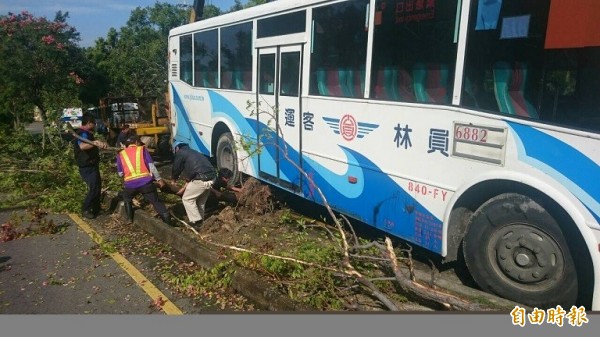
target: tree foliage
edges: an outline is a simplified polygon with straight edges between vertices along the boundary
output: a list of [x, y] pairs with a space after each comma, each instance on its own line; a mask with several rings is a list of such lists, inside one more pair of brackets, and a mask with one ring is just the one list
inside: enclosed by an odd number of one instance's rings
[[[18, 125], [32, 120], [34, 108], [39, 107], [43, 119], [55, 118], [64, 107], [73, 106], [96, 105], [102, 96], [153, 96], [162, 97], [166, 89], [168, 53], [167, 49], [169, 29], [188, 23], [191, 6], [156, 2], [153, 6], [133, 9], [125, 26], [118, 29], [112, 28], [90, 48], [79, 48], [79, 33], [65, 22], [69, 12], [58, 11], [53, 21], [24, 12], [17, 14], [10, 13], [0, 16], [0, 69], [0, 125]], [[228, 12], [239, 10], [269, 2], [265, 0], [250, 0], [244, 4], [237, 0]], [[221, 15], [224, 11], [210, 3], [204, 7], [203, 19]]]
[[97, 39], [95, 46], [86, 51], [90, 60], [109, 81], [106, 94], [112, 96], [156, 96], [161, 97], [166, 90], [167, 68], [167, 47], [169, 30], [186, 23], [189, 16], [189, 9], [184, 6], [157, 2], [154, 6], [143, 8], [139, 7], [133, 10], [125, 26], [119, 30], [111, 29], [105, 38]]
[[7, 122], [12, 122], [17, 125], [32, 118], [34, 106], [38, 107], [44, 120], [48, 110], [56, 109], [66, 101], [77, 100], [79, 88], [86, 82], [80, 70], [85, 62], [81, 50], [78, 46], [79, 34], [74, 27], [69, 26], [66, 22], [68, 12], [57, 12], [54, 20], [50, 21], [44, 17], [36, 17], [25, 11], [18, 14], [9, 13], [0, 17], [0, 86], [0, 120]]
[[220, 8], [214, 5], [210, 4], [211, 5], [205, 5], [203, 13], [202, 19], [207, 19], [213, 17], [219, 16], [219, 15], [223, 14], [223, 13]]
[[229, 12], [232, 12], [248, 8], [267, 3], [273, 1], [265, 0], [248, 0], [244, 5], [241, 0], [235, 0], [233, 5], [230, 7]]

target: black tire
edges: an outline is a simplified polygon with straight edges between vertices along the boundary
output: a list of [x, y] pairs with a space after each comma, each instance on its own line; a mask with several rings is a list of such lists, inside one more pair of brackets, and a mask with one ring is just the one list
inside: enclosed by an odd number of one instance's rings
[[464, 239], [464, 256], [467, 267], [476, 283], [485, 291], [493, 293], [510, 300], [533, 307], [548, 308], [558, 305], [568, 308], [575, 304], [577, 297], [577, 275], [571, 254], [557, 221], [538, 203], [531, 198], [518, 194], [502, 194], [486, 202], [473, 214]]
[[230, 185], [234, 185], [238, 183], [240, 178], [241, 173], [239, 171], [238, 166], [237, 153], [234, 144], [234, 140], [233, 136], [230, 132], [226, 132], [221, 135], [218, 140], [216, 154], [216, 163], [218, 169], [224, 168], [228, 168], [233, 172], [233, 176], [229, 182]]

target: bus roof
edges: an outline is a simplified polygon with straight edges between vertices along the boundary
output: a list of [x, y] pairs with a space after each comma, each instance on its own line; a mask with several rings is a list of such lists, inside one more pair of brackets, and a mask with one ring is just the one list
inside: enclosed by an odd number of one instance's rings
[[170, 36], [183, 34], [193, 30], [201, 30], [207, 28], [223, 26], [229, 25], [235, 23], [246, 21], [265, 16], [269, 16], [289, 10], [308, 7], [315, 4], [328, 2], [325, 0], [276, 0], [278, 1], [271, 2], [245, 9], [229, 13], [173, 28], [170, 32]]

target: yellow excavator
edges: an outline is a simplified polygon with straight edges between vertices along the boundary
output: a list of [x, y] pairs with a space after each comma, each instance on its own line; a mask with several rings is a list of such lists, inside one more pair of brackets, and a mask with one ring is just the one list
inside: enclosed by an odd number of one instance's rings
[[[136, 132], [142, 139], [151, 151], [156, 150], [168, 150], [169, 124], [169, 116], [165, 108], [160, 108], [157, 97], [144, 97], [122, 96], [120, 97], [106, 97], [101, 99], [99, 108], [101, 117], [107, 127], [109, 132], [107, 141], [112, 145], [117, 146], [116, 142], [119, 133], [122, 129], [127, 128]], [[166, 149], [162, 149], [160, 145], [166, 141], [167, 142]]]
[[203, 13], [205, 2], [204, 0], [194, 0], [194, 3], [190, 14], [190, 18], [189, 22], [192, 23], [201, 20]]

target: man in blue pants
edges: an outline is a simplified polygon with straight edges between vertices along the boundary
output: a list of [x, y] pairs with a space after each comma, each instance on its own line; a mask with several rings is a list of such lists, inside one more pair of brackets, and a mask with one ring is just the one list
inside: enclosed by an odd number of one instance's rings
[[82, 205], [82, 215], [89, 219], [94, 219], [100, 211], [101, 193], [102, 184], [99, 167], [99, 149], [104, 149], [109, 146], [105, 143], [94, 139], [93, 131], [96, 125], [94, 116], [90, 114], [85, 114], [82, 119], [82, 126], [76, 131], [79, 136], [90, 141], [93, 144], [77, 139], [74, 144], [74, 149], [75, 159], [79, 169], [80, 176], [87, 186], [87, 193]]

